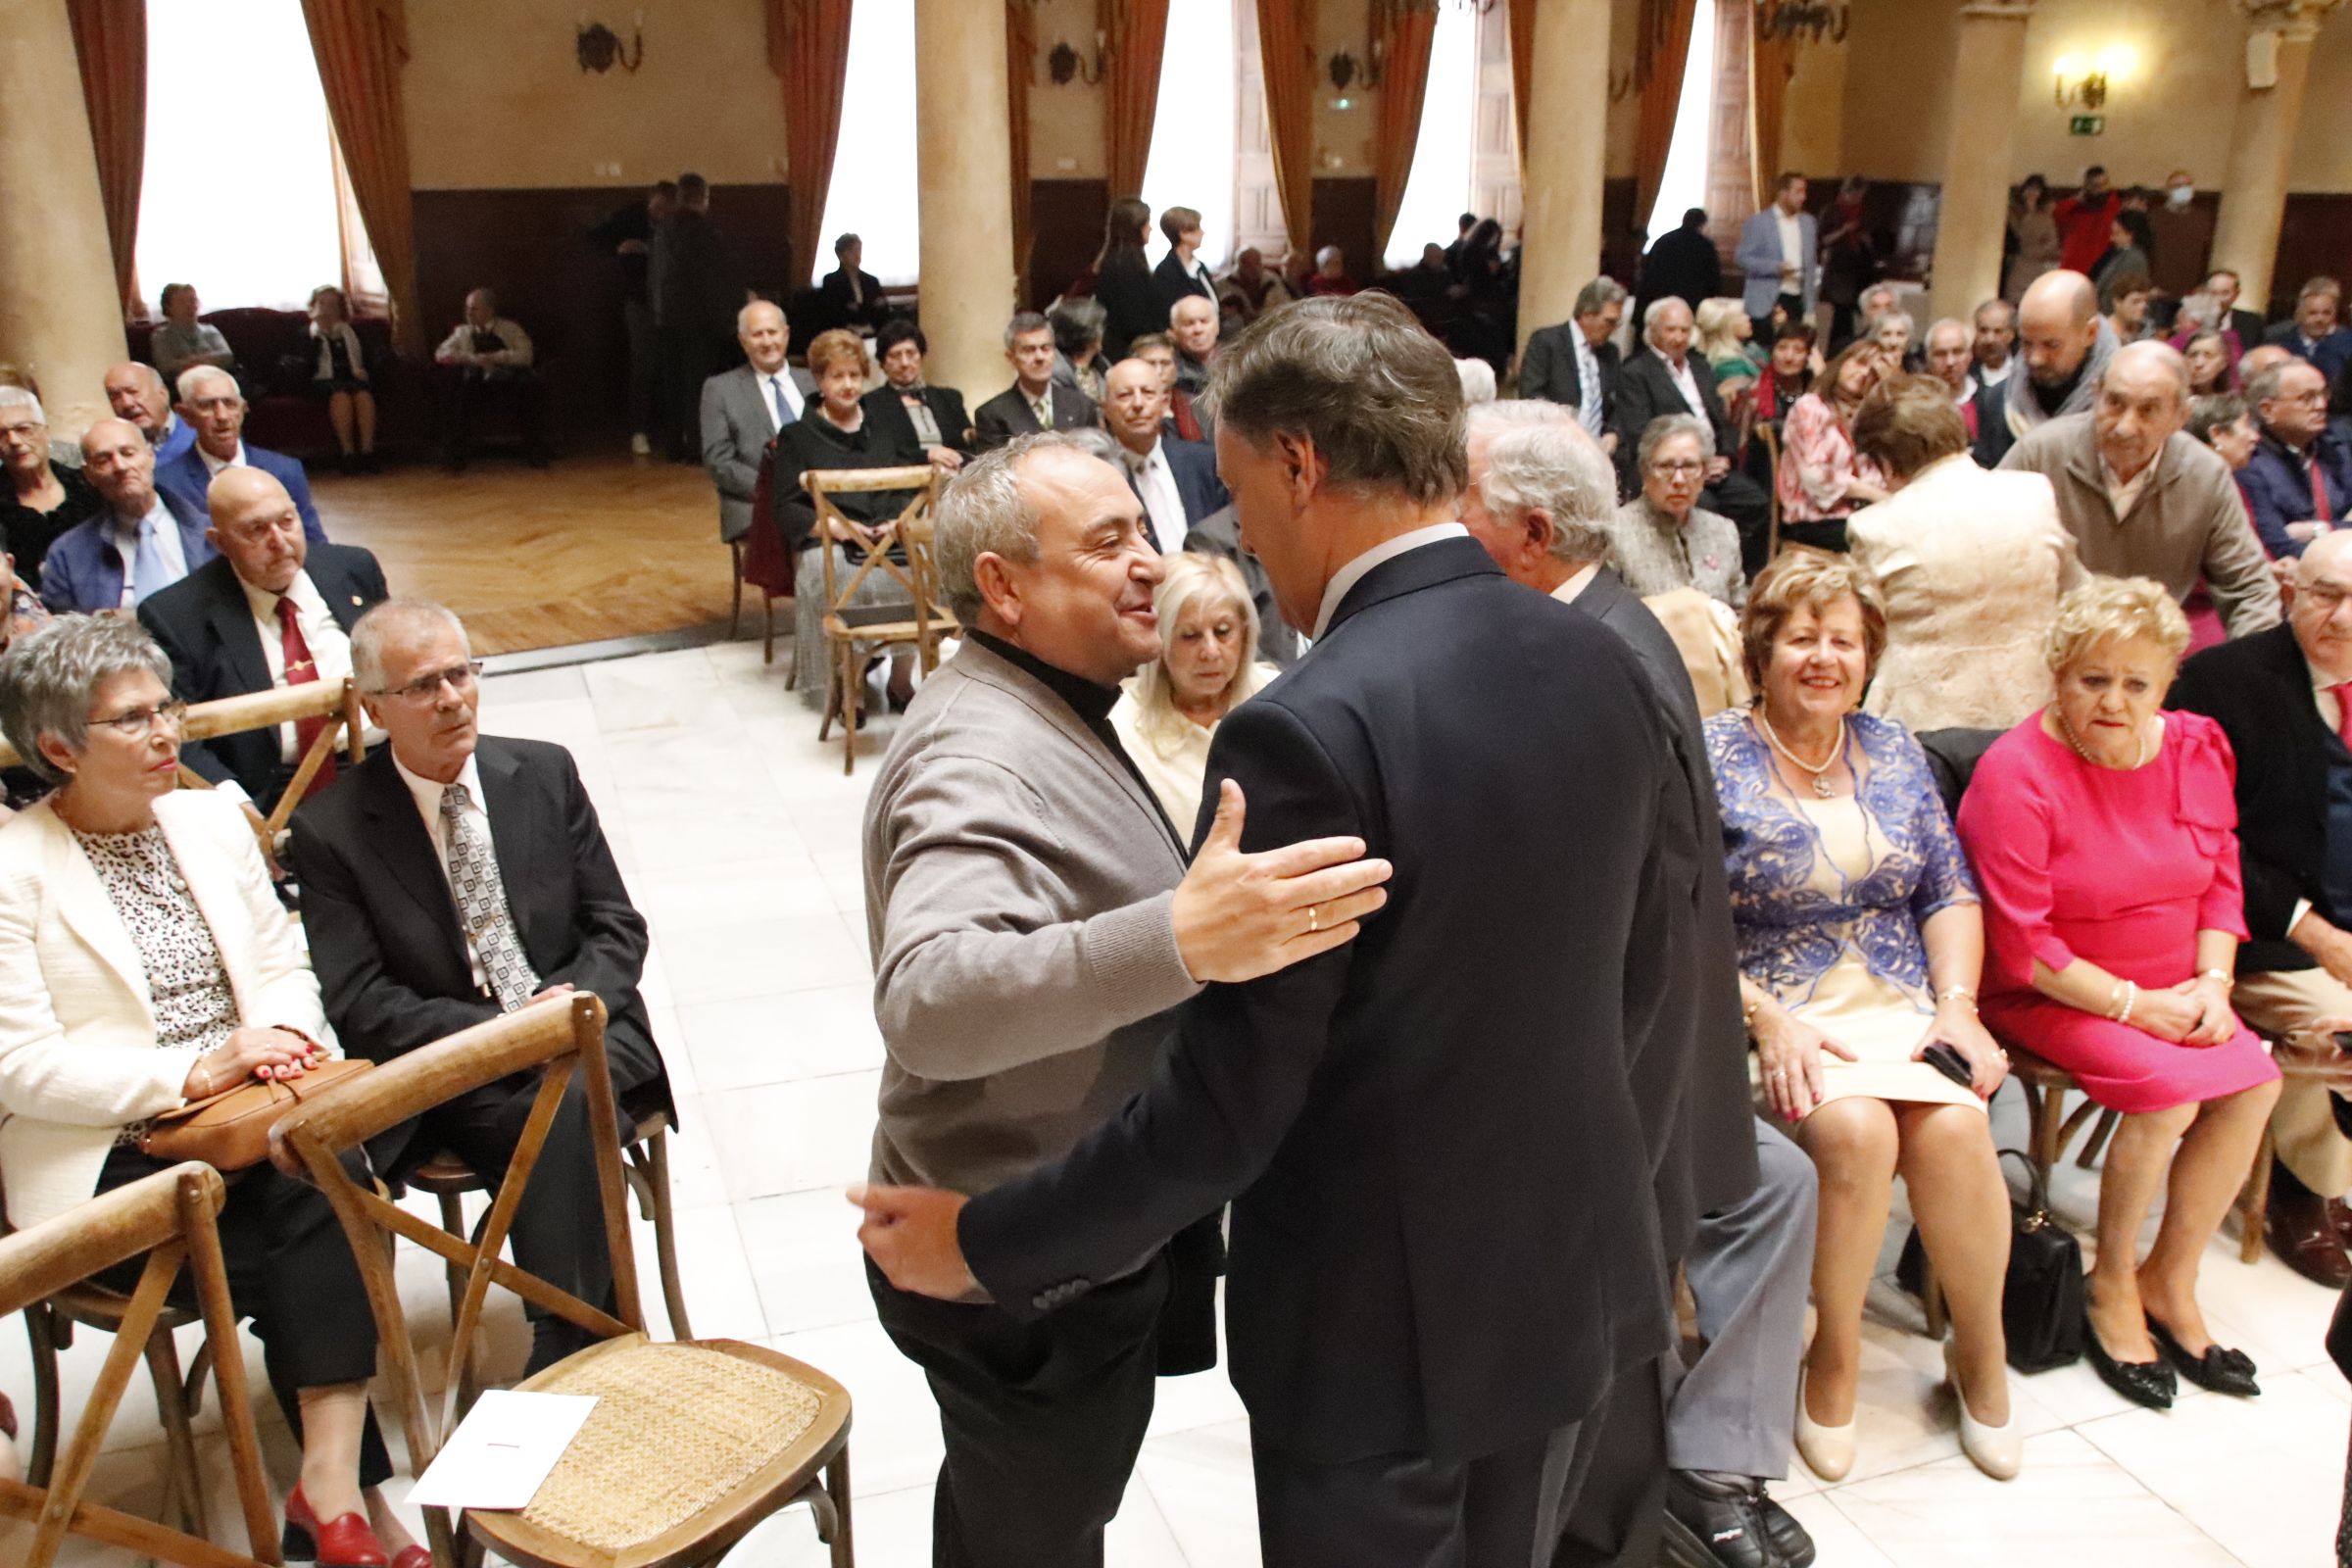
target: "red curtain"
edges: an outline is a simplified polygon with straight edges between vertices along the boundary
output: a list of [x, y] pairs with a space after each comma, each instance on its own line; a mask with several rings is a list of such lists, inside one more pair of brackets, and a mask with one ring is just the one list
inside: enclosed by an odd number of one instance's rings
[[852, 0], [767, 0], [769, 63], [782, 81], [787, 133], [791, 264], [796, 283], [813, 283], [820, 245], [820, 230], [838, 143], [851, 25]]
[[1112, 200], [1140, 193], [1144, 181], [1157, 101], [1170, 0], [1098, 0], [1098, 24], [1109, 50], [1104, 72], [1104, 117], [1106, 180]]
[[69, 0], [68, 12], [74, 35], [105, 210], [119, 294], [126, 314], [136, 309], [135, 245], [143, 174], [147, 54], [145, 0]]
[[1529, 101], [1531, 90], [1537, 0], [1509, 0], [1507, 17], [1520, 168], [1523, 175], [1527, 155]]
[[1636, 145], [1636, 224], [1645, 223], [1656, 199], [1672, 141], [1697, 0], [1642, 0], [1636, 59], [1636, 82], [1641, 94]]
[[401, 73], [409, 54], [403, 0], [302, 0], [333, 129], [341, 147], [352, 189], [384, 277], [395, 342], [404, 349], [421, 349], [424, 335], [417, 308], [413, 211]]
[[1017, 302], [1025, 302], [1033, 236], [1030, 192], [1030, 146], [1029, 92], [1036, 51], [1035, 20], [1031, 0], [1006, 0], [1007, 69], [1011, 227]]
[[1765, 37], [1759, 29], [1750, 38], [1750, 128], [1755, 179], [1755, 199], [1759, 209], [1773, 198], [1779, 177], [1786, 93], [1794, 66], [1793, 45], [1784, 37]]
[[1256, 0], [1269, 131], [1279, 198], [1293, 257], [1307, 253], [1312, 245], [1312, 115], [1318, 62], [1315, 52], [1316, 9], [1311, 0]]
[[1385, 64], [1374, 126], [1373, 160], [1375, 182], [1374, 253], [1365, 265], [1376, 270], [1381, 266], [1400, 209], [1418, 138], [1437, 17], [1435, 0], [1394, 0], [1375, 13], [1384, 47]]

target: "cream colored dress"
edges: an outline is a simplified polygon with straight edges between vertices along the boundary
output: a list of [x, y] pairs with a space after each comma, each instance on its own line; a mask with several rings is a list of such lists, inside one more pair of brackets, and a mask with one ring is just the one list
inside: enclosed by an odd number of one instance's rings
[[[1166, 813], [1180, 838], [1190, 845], [1199, 814], [1214, 726], [1202, 726], [1175, 712], [1169, 721], [1145, 732], [1136, 694], [1142, 677], [1136, 675], [1122, 684], [1122, 695], [1108, 718], [1123, 747]], [[1269, 665], [1254, 662], [1237, 675], [1234, 707], [1249, 699], [1279, 673]]]

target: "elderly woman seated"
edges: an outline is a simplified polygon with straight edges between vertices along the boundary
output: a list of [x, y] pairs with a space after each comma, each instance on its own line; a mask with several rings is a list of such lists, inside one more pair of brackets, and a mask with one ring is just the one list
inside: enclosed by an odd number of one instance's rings
[[1949, 1307], [1954, 1337], [1943, 1350], [1966, 1453], [1986, 1473], [2003, 1480], [2018, 1472], [2023, 1441], [2009, 1404], [2001, 1307], [2011, 1211], [1990, 1136], [1985, 1103], [2004, 1076], [2006, 1061], [1975, 1014], [1984, 934], [1974, 887], [1921, 749], [1900, 724], [1854, 711], [1885, 640], [1884, 612], [1865, 574], [1845, 559], [1798, 551], [1777, 561], [1754, 584], [1742, 625], [1756, 706], [1707, 720], [1707, 746], [1722, 807], [1731, 895], [1762, 1102], [1789, 1122], [1820, 1172], [1820, 1217], [1812, 1285], [1818, 1319], [1796, 1418], [1797, 1448], [1825, 1481], [1842, 1478], [1854, 1463], [1861, 1318], [1899, 1173]]
[[[296, 1077], [335, 1051], [316, 979], [241, 809], [220, 794], [175, 791], [182, 707], [170, 696], [168, 658], [129, 618], [66, 615], [16, 643], [0, 662], [0, 729], [57, 791], [0, 830], [0, 1167], [10, 1222], [21, 1227], [64, 1213], [85, 1199], [169, 1167], [138, 1148], [149, 1118], [248, 1081]], [[413, 1545], [377, 1491], [391, 1468], [367, 1401], [377, 1337], [359, 1272], [323, 1195], [265, 1163], [237, 1174], [220, 1224], [233, 1301], [264, 1342], [270, 1381], [302, 1444], [301, 1479], [285, 1505], [289, 1529], [312, 1537], [321, 1568], [382, 1564]], [[108, 1281], [127, 1291], [137, 1276], [135, 1262]], [[422, 1568], [421, 1548], [394, 1568]]]
[[[2230, 1005], [2236, 948], [2245, 937], [2231, 753], [2219, 724], [2199, 713], [2159, 711], [2190, 634], [2183, 614], [2163, 586], [2149, 579], [2092, 578], [2063, 600], [2048, 645], [2056, 698], [1998, 740], [1974, 771], [1958, 824], [1986, 895], [1989, 958], [1985, 1016], [2004, 1037], [2063, 1067], [2094, 1102], [2123, 1113], [2102, 1175], [2086, 1348], [2100, 1377], [2131, 1400], [2159, 1409], [2173, 1402], [2177, 1372], [2209, 1391], [2256, 1395], [2252, 1360], [2213, 1342], [2195, 1296], [2200, 1257], [2245, 1180], [2280, 1087], [2278, 1069]], [[2137, 1236], [2160, 1188], [2167, 1194], [2160, 1230], [2144, 1262], [2138, 1260]]]
[[1692, 587], [1736, 610], [1744, 604], [1747, 590], [1738, 527], [1732, 519], [1697, 506], [1715, 445], [1711, 425], [1694, 415], [1671, 415], [1652, 419], [1641, 435], [1636, 457], [1642, 492], [1619, 508], [1611, 527], [1612, 544], [1609, 562], [1636, 594], [1646, 597]]
[[1223, 716], [1273, 679], [1277, 671], [1256, 661], [1260, 622], [1238, 565], [1223, 558], [1185, 553], [1167, 557], [1153, 602], [1163, 650], [1160, 658], [1128, 679], [1109, 720], [1125, 749], [1181, 836], [1189, 843], [1199, 816], [1210, 740]]
[[16, 557], [17, 569], [27, 587], [38, 590], [41, 564], [52, 542], [100, 507], [98, 494], [77, 468], [55, 460], [43, 408], [36, 394], [22, 387], [0, 385], [0, 467], [6, 468], [7, 488], [0, 491], [0, 548]]

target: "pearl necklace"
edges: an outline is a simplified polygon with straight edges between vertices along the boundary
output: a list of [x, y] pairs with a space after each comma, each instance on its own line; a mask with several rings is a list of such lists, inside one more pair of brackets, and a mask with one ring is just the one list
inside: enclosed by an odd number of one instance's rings
[[[2063, 710], [2052, 706], [2067, 743], [2085, 762], [2097, 767], [2113, 767], [2114, 764], [2102, 763], [2090, 754], [2078, 736]], [[2149, 759], [2149, 746], [2143, 724], [2136, 734], [2137, 750], [2134, 761], [2128, 767], [2114, 770], [2136, 770], [2145, 765]]]
[[1798, 756], [1780, 739], [1766, 715], [1763, 706], [1759, 704], [1753, 711], [1754, 718], [1771, 747], [1781, 756], [1812, 777], [1811, 788], [1816, 797], [1827, 800], [1834, 795], [1834, 787], [1825, 775], [1839, 760], [1845, 735], [1844, 720], [1840, 717], [1838, 739], [1833, 742], [1828, 758], [1818, 765], [1807, 761]]

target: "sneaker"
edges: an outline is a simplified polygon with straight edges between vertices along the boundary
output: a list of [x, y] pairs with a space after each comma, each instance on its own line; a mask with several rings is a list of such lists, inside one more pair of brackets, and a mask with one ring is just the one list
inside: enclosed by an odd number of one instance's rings
[[1768, 1530], [1759, 1508], [1762, 1486], [1744, 1477], [1724, 1477], [1680, 1470], [1668, 1474], [1664, 1527], [1665, 1560], [1679, 1568], [1784, 1568], [1787, 1561]]
[[1800, 1522], [1778, 1501], [1770, 1497], [1763, 1484], [1759, 1481], [1756, 1492], [1756, 1502], [1764, 1532], [1789, 1568], [1810, 1568], [1817, 1556], [1816, 1545]]
[[633, 456], [642, 458], [652, 456], [652, 447], [648, 436], [642, 432], [632, 433], [630, 444], [630, 451]]

